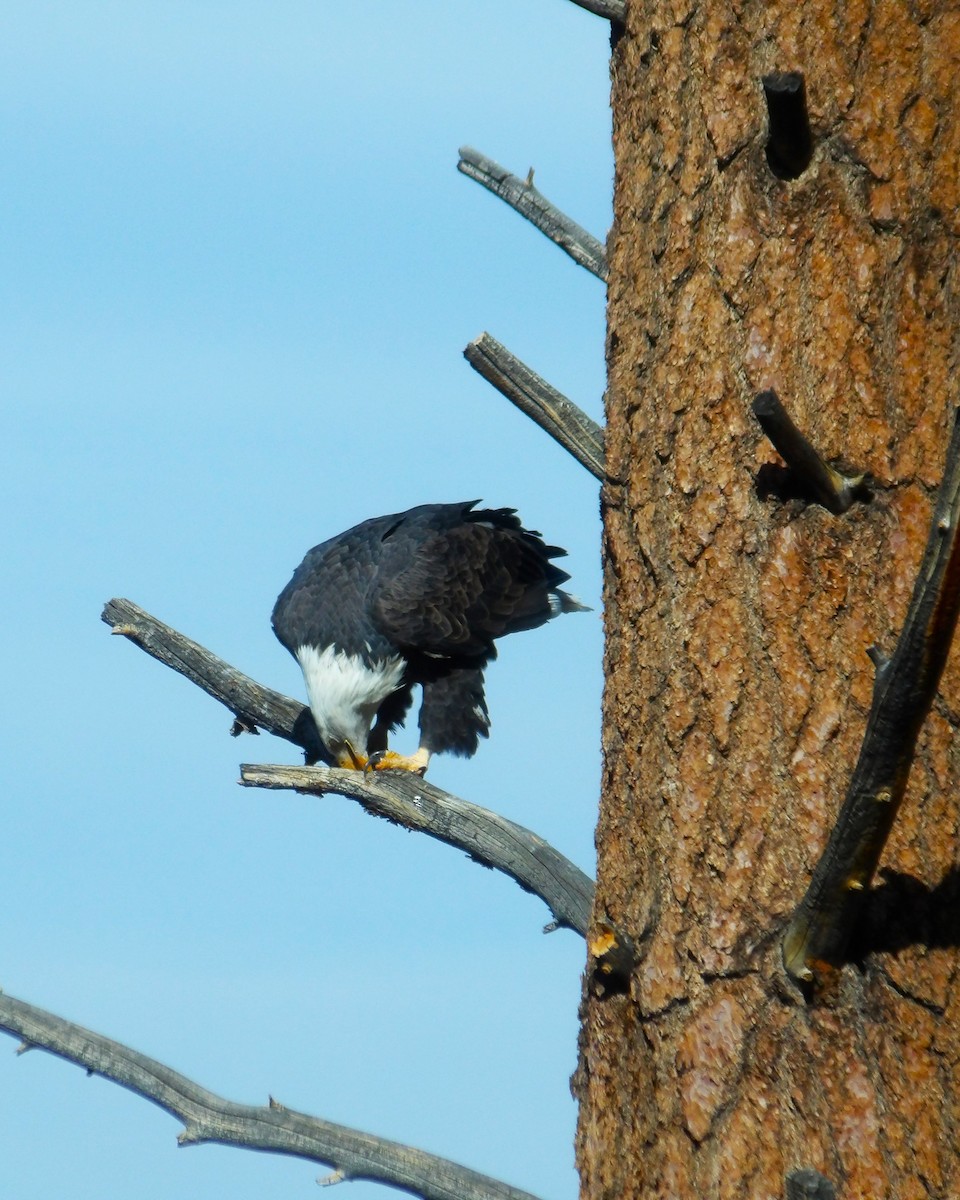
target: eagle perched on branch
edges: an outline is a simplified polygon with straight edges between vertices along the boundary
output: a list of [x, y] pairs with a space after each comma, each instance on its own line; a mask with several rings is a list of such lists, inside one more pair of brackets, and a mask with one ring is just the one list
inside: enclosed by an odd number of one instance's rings
[[[310, 550], [277, 600], [271, 619], [276, 635], [301, 665], [313, 718], [330, 759], [339, 766], [356, 769], [400, 768], [423, 773], [433, 752], [471, 756], [490, 728], [482, 674], [496, 654], [495, 638], [540, 626], [557, 614], [586, 608], [558, 587], [570, 577], [550, 561], [567, 552], [544, 543], [538, 532], [524, 529], [512, 508], [475, 510], [475, 502], [432, 504], [366, 521]], [[419, 751], [408, 758], [387, 749], [387, 735], [405, 720], [415, 684], [422, 686]]]

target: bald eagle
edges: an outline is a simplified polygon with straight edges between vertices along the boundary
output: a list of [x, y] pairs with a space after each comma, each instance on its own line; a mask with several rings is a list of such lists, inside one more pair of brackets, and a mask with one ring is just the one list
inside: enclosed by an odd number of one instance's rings
[[[432, 754], [447, 752], [470, 757], [490, 728], [482, 671], [496, 655], [495, 638], [537, 627], [557, 615], [586, 607], [558, 587], [570, 577], [550, 561], [567, 552], [544, 543], [538, 532], [524, 529], [513, 509], [476, 509], [474, 502], [430, 504], [364, 522], [310, 550], [278, 598], [271, 618], [276, 635], [302, 667], [310, 708], [330, 762], [349, 769], [398, 768], [424, 773]], [[409, 758], [387, 750], [387, 735], [405, 720], [415, 684], [422, 688], [419, 750]]]

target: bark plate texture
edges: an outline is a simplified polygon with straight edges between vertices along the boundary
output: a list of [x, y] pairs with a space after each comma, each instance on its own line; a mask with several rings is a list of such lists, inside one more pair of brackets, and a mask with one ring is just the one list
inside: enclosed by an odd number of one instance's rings
[[[956, 259], [960, 212], [960, 13], [953, 4], [877, 0], [746, 3], [633, 0], [613, 54], [615, 221], [610, 243], [605, 512], [607, 668], [595, 947], [608, 946], [611, 928], [636, 952], [623, 979], [588, 969], [577, 1093], [582, 1103], [578, 1148], [585, 1198], [783, 1197], [789, 1171], [815, 1167], [846, 1197], [960, 1197], [960, 1042], [958, 820], [960, 674], [955, 653], [920, 741], [908, 791], [849, 962], [829, 992], [810, 1003], [782, 974], [779, 939], [828, 835], [858, 752], [874, 683], [868, 646], [890, 651], [903, 621], [942, 468], [957, 386], [960, 303]], [[804, 501], [750, 412], [755, 394], [775, 388], [800, 428], [833, 466], [872, 477], [872, 499], [839, 516]], [[793, 180], [771, 170], [764, 76], [802, 72], [812, 140], [810, 164]]]

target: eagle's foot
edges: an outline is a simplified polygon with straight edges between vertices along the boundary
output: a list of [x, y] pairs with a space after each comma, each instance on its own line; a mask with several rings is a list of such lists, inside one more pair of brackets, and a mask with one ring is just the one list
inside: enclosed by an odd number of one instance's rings
[[370, 771], [377, 770], [405, 770], [422, 776], [425, 772], [429, 762], [430, 752], [421, 747], [413, 756], [405, 756], [390, 750], [377, 751], [368, 758], [363, 768], [365, 774]]

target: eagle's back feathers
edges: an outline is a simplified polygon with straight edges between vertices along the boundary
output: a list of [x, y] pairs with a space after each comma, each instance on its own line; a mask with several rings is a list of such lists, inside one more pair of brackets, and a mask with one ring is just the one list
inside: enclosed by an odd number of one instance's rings
[[[494, 639], [540, 625], [559, 613], [584, 607], [558, 587], [570, 577], [551, 561], [566, 554], [561, 548], [545, 544], [537, 532], [524, 529], [514, 509], [477, 509], [475, 501], [456, 504], [431, 504], [364, 522], [310, 550], [273, 608], [273, 625], [278, 638], [302, 664], [326, 651], [356, 661], [359, 676], [399, 657], [407, 663], [397, 703], [383, 704], [383, 714], [404, 714], [412, 685], [422, 683], [425, 697], [420, 720], [423, 743], [429, 750], [473, 754], [479, 736], [486, 736], [488, 722], [482, 684], [482, 669], [495, 654]], [[325, 698], [307, 677], [311, 706], [322, 735], [344, 723], [324, 710]], [[374, 730], [378, 741], [386, 741], [383, 729]]]

